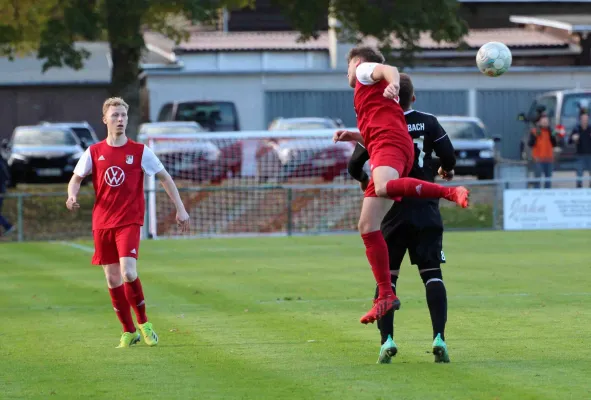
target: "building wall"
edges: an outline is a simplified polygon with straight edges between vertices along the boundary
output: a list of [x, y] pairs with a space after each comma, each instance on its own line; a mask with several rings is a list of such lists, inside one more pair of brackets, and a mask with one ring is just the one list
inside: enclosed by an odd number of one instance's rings
[[[150, 117], [154, 120], [163, 104], [175, 100], [221, 100], [232, 101], [237, 105], [242, 130], [257, 130], [266, 129], [270, 118], [280, 112], [285, 113], [287, 109], [293, 115], [298, 110], [309, 112], [317, 108], [324, 113], [334, 113], [335, 109], [346, 108], [344, 98], [351, 95], [344, 70], [316, 72], [312, 71], [270, 72], [194, 73], [148, 71], [147, 83], [150, 95]], [[584, 68], [531, 69], [516, 67], [500, 78], [487, 77], [471, 69], [453, 68], [410, 71], [416, 89], [420, 95], [416, 106], [429, 111], [447, 113], [463, 113], [471, 115], [481, 115], [489, 122], [506, 130], [509, 123], [494, 122], [497, 117], [515, 122], [515, 113], [508, 113], [509, 104], [521, 105], [530, 100], [531, 94], [540, 90], [591, 87], [591, 70]], [[324, 105], [325, 100], [318, 100], [318, 93], [304, 99], [306, 104], [299, 104], [303, 101], [292, 93], [300, 91], [309, 92], [328, 92], [329, 102], [336, 101], [335, 105]], [[516, 92], [495, 96], [496, 91], [524, 91], [517, 100], [511, 97]], [[482, 90], [489, 94], [477, 101], [477, 96]], [[349, 93], [339, 95], [338, 100], [331, 93], [335, 91]], [[348, 114], [343, 114], [346, 122], [353, 123]], [[289, 98], [293, 99], [290, 104], [285, 103]], [[503, 111], [503, 115], [499, 116], [497, 110]], [[287, 94], [265, 94], [282, 92]], [[509, 96], [510, 100], [502, 96]]]
[[102, 121], [102, 103], [108, 95], [107, 87], [98, 86], [94, 87], [82, 86], [33, 86], [29, 87], [16, 86], [12, 87], [0, 87], [0, 120], [2, 124], [0, 128], [0, 138], [9, 138], [16, 126], [34, 124], [44, 121], [54, 122], [61, 121], [86, 121], [93, 126], [99, 138], [105, 138], [105, 133]]

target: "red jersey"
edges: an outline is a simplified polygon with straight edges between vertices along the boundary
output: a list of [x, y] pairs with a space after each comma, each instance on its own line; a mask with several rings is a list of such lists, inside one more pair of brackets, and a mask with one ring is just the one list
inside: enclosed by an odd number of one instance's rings
[[117, 147], [109, 145], [105, 140], [90, 146], [77, 163], [74, 173], [80, 177], [84, 177], [91, 173], [95, 194], [95, 203], [93, 209], [92, 224], [93, 230], [102, 229], [108, 229], [133, 224], [143, 225], [145, 208], [144, 191], [144, 174], [153, 175], [165, 168], [149, 147], [128, 139], [124, 146]]
[[381, 145], [395, 145], [401, 142], [409, 142], [412, 149], [412, 138], [409, 134], [403, 110], [397, 100], [388, 99], [383, 96], [384, 91], [388, 84], [386, 80], [372, 82], [371, 77], [375, 63], [363, 63], [358, 66], [356, 73], [356, 86], [354, 92], [354, 106], [357, 117], [359, 130], [362, 135], [367, 149], [370, 155], [375, 147]]

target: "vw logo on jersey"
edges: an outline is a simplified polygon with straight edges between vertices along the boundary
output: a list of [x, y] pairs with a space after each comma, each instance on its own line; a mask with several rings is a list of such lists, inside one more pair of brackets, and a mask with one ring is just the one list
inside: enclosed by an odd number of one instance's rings
[[111, 166], [106, 170], [104, 179], [107, 184], [112, 187], [118, 187], [124, 182], [125, 178], [125, 173], [120, 167], [116, 166]]

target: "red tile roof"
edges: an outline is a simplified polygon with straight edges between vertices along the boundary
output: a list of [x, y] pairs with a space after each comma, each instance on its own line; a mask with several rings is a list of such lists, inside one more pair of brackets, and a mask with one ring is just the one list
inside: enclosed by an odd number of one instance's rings
[[[299, 32], [215, 32], [200, 32], [192, 34], [188, 41], [181, 43], [176, 47], [176, 51], [193, 52], [238, 51], [255, 51], [318, 50], [329, 50], [328, 32], [321, 32], [318, 39], [305, 42], [298, 42]], [[568, 44], [565, 39], [559, 38], [549, 33], [518, 28], [505, 28], [502, 29], [472, 30], [463, 38], [470, 48], [477, 48], [490, 41], [500, 41], [511, 47], [549, 47], [564, 46]], [[420, 38], [419, 47], [426, 49], [453, 49], [457, 47], [454, 43], [437, 43], [431, 39], [429, 33], [423, 33]], [[370, 45], [378, 44], [375, 39], [367, 38], [364, 43]], [[394, 37], [393, 42], [395, 48], [401, 44]]]

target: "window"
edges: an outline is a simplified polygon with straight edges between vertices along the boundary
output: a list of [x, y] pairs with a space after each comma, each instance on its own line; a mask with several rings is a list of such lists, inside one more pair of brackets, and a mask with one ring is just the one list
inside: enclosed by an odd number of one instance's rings
[[237, 118], [234, 104], [230, 102], [187, 102], [178, 104], [177, 115], [175, 119], [179, 121], [195, 121], [208, 130], [213, 131], [233, 130], [237, 129]]
[[475, 122], [471, 121], [439, 121], [441, 125], [451, 139], [469, 139], [474, 140], [487, 138], [487, 134], [484, 128]]
[[561, 111], [561, 118], [560, 122], [565, 128], [569, 132], [575, 127], [579, 120], [579, 116], [580, 108], [586, 108], [589, 112], [589, 107], [591, 104], [591, 93], [582, 93], [578, 94], [566, 95], [563, 100], [563, 103]]
[[173, 106], [171, 103], [166, 103], [161, 109], [158, 116], [158, 121], [168, 121], [173, 120], [172, 112]]
[[96, 140], [93, 136], [90, 130], [86, 128], [71, 128], [80, 140], [83, 142], [85, 141], [88, 145], [92, 144], [96, 142]]
[[49, 145], [60, 146], [60, 145], [67, 146], [73, 146], [77, 144], [77, 142], [74, 137], [69, 131], [57, 130], [43, 130], [28, 129], [24, 130], [18, 130], [15, 134], [13, 142], [14, 145], [32, 145], [45, 146]]
[[[539, 106], [544, 107], [545, 111], [550, 119], [553, 120], [556, 111], [556, 107], [557, 101], [555, 96], [547, 96], [549, 97], [544, 97], [540, 98], [537, 102]], [[535, 113], [534, 116], [535, 118]]]

